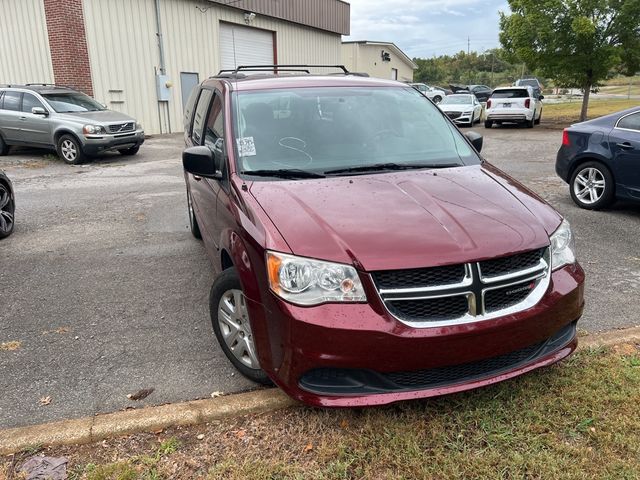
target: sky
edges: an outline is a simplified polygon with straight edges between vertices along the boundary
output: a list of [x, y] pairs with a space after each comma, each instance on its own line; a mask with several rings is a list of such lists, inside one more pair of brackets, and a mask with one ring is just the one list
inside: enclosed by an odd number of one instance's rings
[[471, 51], [482, 51], [499, 46], [498, 34], [499, 30], [499, 11], [508, 11], [508, 3], [504, 0], [347, 0], [351, 5], [351, 36], [343, 37], [343, 41], [358, 40], [381, 41], [393, 42], [409, 56], [425, 58], [467, 50], [467, 41], [470, 37]]

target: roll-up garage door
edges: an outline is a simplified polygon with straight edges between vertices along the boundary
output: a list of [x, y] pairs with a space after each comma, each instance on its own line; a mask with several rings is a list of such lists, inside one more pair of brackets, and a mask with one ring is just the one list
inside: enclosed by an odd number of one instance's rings
[[221, 69], [233, 69], [241, 65], [270, 65], [274, 64], [273, 38], [273, 33], [268, 31], [226, 23], [220, 23], [220, 32]]

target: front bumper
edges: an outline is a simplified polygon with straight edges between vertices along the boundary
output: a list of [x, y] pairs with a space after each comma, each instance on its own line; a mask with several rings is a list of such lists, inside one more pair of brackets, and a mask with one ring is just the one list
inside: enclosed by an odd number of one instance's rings
[[[311, 308], [292, 306], [273, 297], [268, 307], [252, 302], [248, 304], [261, 364], [277, 385], [294, 398], [311, 405], [327, 407], [343, 407], [381, 405], [403, 400], [430, 397], [467, 390], [501, 381], [556, 362], [571, 354], [576, 347], [575, 324], [582, 314], [584, 273], [578, 264], [553, 272], [550, 286], [541, 301], [532, 308], [508, 316], [469, 324], [419, 329], [406, 326], [390, 316], [380, 301], [368, 292], [369, 304], [329, 304]], [[472, 370], [470, 375], [453, 374], [468, 367]], [[418, 378], [412, 382], [397, 383], [397, 378]], [[439, 381], [430, 381], [435, 373], [439, 373]], [[497, 364], [496, 368], [483, 368], [492, 363]], [[503, 361], [511, 355], [513, 362]]]
[[82, 138], [84, 154], [95, 155], [110, 151], [138, 147], [144, 143], [145, 138], [143, 130], [135, 130], [137, 131], [110, 135], [86, 135]]

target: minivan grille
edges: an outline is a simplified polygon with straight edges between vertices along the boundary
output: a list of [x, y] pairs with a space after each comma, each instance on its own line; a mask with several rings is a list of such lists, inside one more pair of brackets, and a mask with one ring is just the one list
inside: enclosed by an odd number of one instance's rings
[[128, 122], [126, 123], [109, 125], [108, 128], [109, 133], [120, 133], [127, 132], [135, 130], [135, 123], [133, 122]]
[[461, 283], [465, 275], [465, 268], [463, 264], [449, 266], [418, 269], [397, 270], [387, 271], [380, 271], [373, 274], [375, 282], [379, 288], [404, 288], [427, 287]]
[[541, 299], [550, 282], [550, 268], [549, 247], [485, 261], [441, 267], [373, 272], [371, 276], [380, 296], [389, 312], [399, 320], [411, 326], [422, 327], [449, 325], [484, 320], [531, 307]]

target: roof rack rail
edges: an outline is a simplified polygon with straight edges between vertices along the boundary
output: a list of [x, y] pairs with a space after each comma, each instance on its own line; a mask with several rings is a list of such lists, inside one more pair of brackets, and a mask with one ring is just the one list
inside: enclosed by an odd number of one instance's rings
[[48, 83], [27, 83], [23, 86], [57, 86], [56, 84]]
[[233, 69], [220, 70], [217, 76], [224, 76], [222, 75], [234, 76], [241, 78], [242, 72], [262, 72], [266, 73], [271, 72], [275, 73], [284, 72], [293, 72], [310, 74], [310, 68], [326, 68], [339, 69], [343, 75], [351, 75], [351, 74], [344, 65], [328, 65], [322, 64], [316, 65], [310, 64], [308, 65], [243, 65]]

